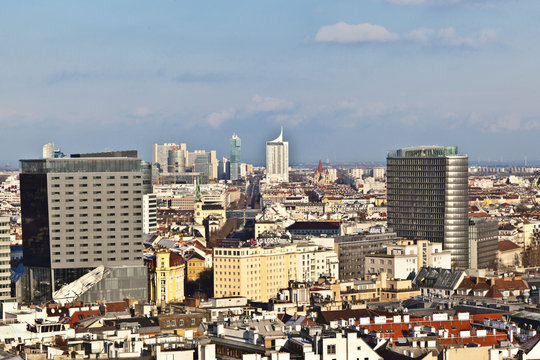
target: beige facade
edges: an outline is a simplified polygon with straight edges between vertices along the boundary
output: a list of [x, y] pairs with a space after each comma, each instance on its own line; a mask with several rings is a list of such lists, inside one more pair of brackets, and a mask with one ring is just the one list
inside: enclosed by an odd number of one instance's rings
[[242, 296], [259, 301], [267, 301], [271, 298], [275, 297], [279, 290], [288, 286], [289, 280], [297, 280], [298, 259], [296, 245], [286, 245], [284, 246], [241, 248], [214, 248], [214, 297], [218, 298], [232, 296]]
[[194, 202], [194, 219], [195, 223], [199, 224], [203, 224], [203, 220], [212, 215], [213, 216], [223, 219], [223, 224], [227, 220], [226, 213], [226, 209], [220, 205], [214, 205], [206, 204], [202, 202]]
[[274, 231], [278, 229], [278, 225], [273, 221], [259, 221], [255, 223], [255, 238], [258, 238], [260, 234], [264, 233], [266, 231], [270, 232]]

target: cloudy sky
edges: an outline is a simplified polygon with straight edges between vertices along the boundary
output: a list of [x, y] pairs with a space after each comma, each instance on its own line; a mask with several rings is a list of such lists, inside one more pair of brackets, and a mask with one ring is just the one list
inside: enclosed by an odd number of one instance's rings
[[42, 144], [51, 140], [68, 153], [120, 149], [138, 149], [143, 158], [151, 160], [151, 143], [186, 142], [189, 149], [216, 149], [219, 156], [228, 156], [228, 141], [234, 130], [243, 139], [243, 161], [264, 163], [264, 141], [275, 138], [283, 125], [293, 161], [315, 162], [320, 158], [332, 161], [383, 161], [387, 150], [404, 146], [428, 144], [457, 145], [474, 160], [540, 160], [539, 140], [540, 130], [540, 0], [409, 0], [135, 1], [3, 1], [0, 6], [0, 163], [15, 164], [18, 159], [40, 157]]

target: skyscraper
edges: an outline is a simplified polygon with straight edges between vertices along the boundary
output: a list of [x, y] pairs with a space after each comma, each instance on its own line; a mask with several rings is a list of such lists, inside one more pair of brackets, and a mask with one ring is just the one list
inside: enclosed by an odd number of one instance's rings
[[54, 151], [55, 153], [54, 143], [50, 142], [44, 145], [42, 149], [42, 157], [43, 159], [47, 159], [54, 158]]
[[241, 139], [234, 133], [230, 141], [230, 180], [236, 180], [241, 178]]
[[29, 292], [24, 297], [28, 300], [50, 300], [56, 291], [102, 264], [107, 268], [108, 276], [93, 291], [81, 296], [80, 300], [93, 301], [105, 298], [121, 300], [127, 297], [144, 300], [147, 294], [146, 277], [147, 272], [142, 260], [143, 212], [143, 196], [151, 192], [150, 166], [137, 158], [136, 151], [130, 152], [100, 153], [74, 155], [70, 158], [56, 159], [22, 160], [20, 177], [24, 264], [28, 267]]
[[187, 148], [186, 144], [164, 143], [163, 145], [153, 144], [153, 155], [152, 160], [153, 164], [158, 166], [163, 173], [173, 172], [173, 169], [168, 167], [169, 150], [182, 150], [187, 153]]
[[289, 182], [289, 177], [288, 169], [289, 167], [289, 157], [288, 142], [283, 141], [283, 128], [281, 128], [280, 135], [274, 140], [266, 142], [266, 173], [267, 179], [271, 182]]
[[469, 263], [468, 244], [468, 155], [458, 153], [458, 147], [425, 146], [423, 147], [411, 147], [389, 152], [387, 156], [387, 202], [388, 226], [394, 229], [399, 236], [415, 239], [424, 239], [434, 242], [442, 242], [444, 249], [451, 251], [453, 266], [459, 268], [467, 268]]

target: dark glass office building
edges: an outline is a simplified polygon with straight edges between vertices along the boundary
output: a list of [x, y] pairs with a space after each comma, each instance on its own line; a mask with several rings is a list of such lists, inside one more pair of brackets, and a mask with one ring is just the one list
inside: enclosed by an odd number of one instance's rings
[[468, 155], [458, 153], [457, 147], [426, 146], [405, 148], [389, 152], [387, 156], [387, 206], [388, 226], [394, 229], [398, 236], [414, 239], [424, 239], [434, 242], [442, 242], [445, 249], [450, 250], [452, 254], [452, 265], [457, 268], [467, 268], [469, 264], [468, 219]]

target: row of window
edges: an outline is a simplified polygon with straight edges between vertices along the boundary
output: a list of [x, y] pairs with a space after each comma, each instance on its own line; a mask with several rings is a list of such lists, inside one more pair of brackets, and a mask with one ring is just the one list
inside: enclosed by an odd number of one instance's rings
[[[118, 259], [115, 257], [109, 257], [111, 258], [107, 258], [106, 261], [116, 261], [118, 260], [123, 261], [127, 261], [132, 259], [129, 257], [123, 257]], [[74, 263], [76, 259], [56, 259], [55, 258], [54, 263], [68, 262], [66, 263]], [[93, 258], [94, 263], [95, 262], [102, 262], [106, 259], [101, 258]], [[77, 259], [81, 262], [89, 262], [89, 258], [83, 258], [81, 259]], [[137, 257], [133, 257], [133, 260], [141, 260], [142, 262], [142, 257], [138, 256]]]
[[[126, 227], [118, 229], [114, 228], [107, 228], [106, 231], [130, 231], [130, 228]], [[77, 232], [87, 232], [90, 230], [86, 228], [81, 228], [83, 229], [77, 229]], [[68, 233], [72, 232], [76, 232], [76, 229], [66, 229], [63, 231]], [[58, 233], [63, 232], [59, 229], [52, 229], [51, 233]], [[142, 231], [142, 227], [138, 227], [131, 229], [134, 231]], [[96, 229], [91, 229], [92, 231], [96, 232], [100, 232], [103, 230], [100, 228], [94, 228]]]
[[[116, 179], [116, 176], [112, 175], [105, 176], [107, 180], [112, 180]], [[65, 176], [64, 179], [67, 180], [74, 180], [74, 176]], [[89, 176], [79, 176], [78, 179], [81, 180], [87, 180]], [[120, 179], [129, 179], [129, 176], [125, 175], [124, 175], [117, 177]], [[54, 176], [50, 178], [53, 180], [59, 180], [62, 178], [59, 176]], [[102, 176], [97, 175], [92, 177], [94, 179], [102, 179]], [[140, 175], [136, 175], [131, 178], [137, 179], [141, 179], [142, 178]]]

